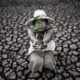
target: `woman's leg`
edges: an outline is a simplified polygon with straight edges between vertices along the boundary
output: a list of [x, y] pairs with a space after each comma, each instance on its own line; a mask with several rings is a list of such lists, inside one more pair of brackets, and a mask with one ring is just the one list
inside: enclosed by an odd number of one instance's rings
[[41, 71], [40, 72], [42, 71], [43, 63], [43, 57], [40, 56], [36, 53], [32, 53], [30, 56], [29, 61], [30, 59], [29, 68], [32, 72], [33, 73], [37, 71]]
[[55, 70], [56, 63], [53, 53], [53, 51], [46, 51], [44, 61], [44, 67], [47, 68], [51, 70]]

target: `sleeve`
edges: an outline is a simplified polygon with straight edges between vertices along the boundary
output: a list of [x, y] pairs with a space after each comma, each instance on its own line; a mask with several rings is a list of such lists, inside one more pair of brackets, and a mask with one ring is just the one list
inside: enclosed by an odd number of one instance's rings
[[33, 33], [29, 27], [27, 27], [28, 35], [29, 36], [31, 41], [34, 42], [38, 41], [36, 37], [35, 33]]
[[49, 27], [44, 35], [43, 42], [48, 43], [51, 39], [53, 35], [53, 27], [50, 27], [50, 29]]

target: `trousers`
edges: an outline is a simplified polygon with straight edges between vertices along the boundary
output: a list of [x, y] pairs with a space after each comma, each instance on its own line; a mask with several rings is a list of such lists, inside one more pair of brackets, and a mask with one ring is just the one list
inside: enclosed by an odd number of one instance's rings
[[51, 69], [49, 70], [53, 70], [54, 69], [55, 71], [56, 60], [55, 62], [54, 54], [55, 46], [55, 42], [54, 41], [50, 41], [48, 44], [47, 48], [44, 50], [40, 52], [38, 52], [32, 47], [32, 43], [29, 44], [31, 44], [29, 49], [29, 53], [27, 54], [30, 54], [29, 61], [30, 61], [29, 66], [29, 68], [33, 73], [37, 71], [42, 72], [43, 67], [46, 68]]

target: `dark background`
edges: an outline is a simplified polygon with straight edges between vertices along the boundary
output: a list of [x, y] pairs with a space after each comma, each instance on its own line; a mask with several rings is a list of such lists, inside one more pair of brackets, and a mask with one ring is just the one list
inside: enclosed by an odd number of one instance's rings
[[[79, 0], [0, 0], [0, 80], [38, 80], [80, 80], [80, 4]], [[48, 70], [46, 70], [44, 69], [42, 73], [41, 72], [40, 77], [39, 77], [32, 79], [27, 78], [29, 77], [31, 73], [29, 69], [28, 68], [28, 62], [26, 58], [26, 56], [29, 46], [28, 42], [29, 42], [27, 34], [26, 26], [24, 26], [25, 22], [31, 17], [32, 17], [33, 13], [36, 9], [42, 9], [46, 11], [47, 15], [55, 19], [55, 23], [56, 27], [54, 27], [54, 32], [53, 39], [56, 43], [56, 48], [54, 52], [57, 63], [58, 73], [56, 74]]]

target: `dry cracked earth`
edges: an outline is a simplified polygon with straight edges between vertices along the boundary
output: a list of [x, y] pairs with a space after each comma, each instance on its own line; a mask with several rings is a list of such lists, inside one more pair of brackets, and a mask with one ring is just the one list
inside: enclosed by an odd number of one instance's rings
[[[13, 5], [15, 4], [9, 5], [0, 6], [0, 80], [80, 80], [80, 2], [74, 1], [76, 2], [62, 2], [58, 4], [54, 5], [53, 4], [45, 5]], [[56, 74], [50, 71], [44, 69], [42, 73], [41, 74], [37, 73], [40, 75], [35, 78], [30, 78], [30, 74], [31, 74], [30, 70], [28, 68], [28, 63], [29, 63], [26, 57], [27, 52], [29, 47], [29, 39], [27, 35], [26, 25], [25, 27], [24, 24], [30, 17], [32, 17], [33, 12], [37, 9], [44, 9], [49, 16], [55, 19], [55, 23], [56, 27], [54, 27], [54, 32], [53, 39], [56, 43], [56, 48], [54, 52], [56, 61], [57, 63], [57, 67], [58, 73]]]

